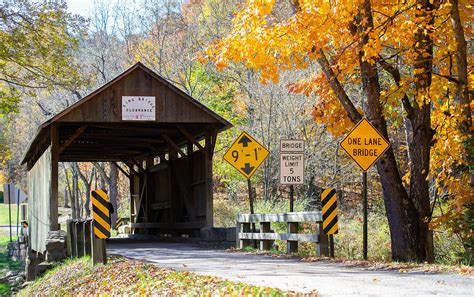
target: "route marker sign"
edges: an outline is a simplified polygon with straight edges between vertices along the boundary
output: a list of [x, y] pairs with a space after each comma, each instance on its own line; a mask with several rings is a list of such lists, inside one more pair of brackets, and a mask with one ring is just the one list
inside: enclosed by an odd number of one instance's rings
[[110, 231], [111, 227], [110, 220], [110, 215], [108, 205], [109, 198], [106, 192], [102, 190], [93, 190], [92, 193], [93, 222], [93, 230], [95, 237], [101, 239], [105, 239], [110, 237]]
[[299, 185], [304, 184], [304, 140], [280, 140], [280, 184], [285, 185]]
[[390, 144], [376, 128], [364, 117], [346, 136], [343, 140], [340, 145], [344, 150], [357, 164], [361, 169], [365, 172], [383, 155], [390, 146]]
[[269, 156], [269, 151], [246, 132], [242, 132], [228, 149], [224, 156], [224, 160], [230, 164], [249, 180], [258, 168], [265, 160]]

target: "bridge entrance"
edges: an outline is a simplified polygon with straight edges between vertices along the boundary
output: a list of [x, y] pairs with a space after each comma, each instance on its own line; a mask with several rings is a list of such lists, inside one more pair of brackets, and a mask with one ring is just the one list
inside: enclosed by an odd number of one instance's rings
[[58, 217], [58, 162], [96, 162], [103, 161], [114, 162], [130, 181], [130, 196], [131, 232], [135, 234], [165, 234], [197, 236], [202, 227], [213, 227], [212, 161], [217, 134], [231, 127], [230, 123], [140, 63], [139, 62], [114, 79], [42, 124], [23, 155], [22, 164], [27, 164], [29, 185], [29, 235], [31, 250], [42, 253], [45, 249], [45, 242], [49, 231], [59, 230]]

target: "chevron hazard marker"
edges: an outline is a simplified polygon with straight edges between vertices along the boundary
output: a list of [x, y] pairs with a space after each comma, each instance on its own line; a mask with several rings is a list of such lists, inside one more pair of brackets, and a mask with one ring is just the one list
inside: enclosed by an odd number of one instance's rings
[[321, 199], [322, 204], [323, 226], [323, 230], [325, 234], [337, 234], [338, 232], [337, 204], [337, 198], [335, 189], [327, 188], [322, 192]]
[[105, 239], [110, 237], [110, 231], [111, 227], [110, 220], [110, 215], [108, 205], [109, 198], [105, 191], [101, 190], [93, 190], [92, 193], [93, 218], [93, 229], [95, 237], [101, 239]]

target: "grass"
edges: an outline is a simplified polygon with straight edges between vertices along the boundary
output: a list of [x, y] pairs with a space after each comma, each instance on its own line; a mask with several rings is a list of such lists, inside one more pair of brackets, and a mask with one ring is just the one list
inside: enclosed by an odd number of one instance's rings
[[[9, 236], [1, 235], [0, 233], [0, 275], [6, 275], [7, 271], [14, 270], [20, 270], [22, 267], [22, 263], [19, 261], [14, 261], [9, 258], [7, 252], [7, 247], [9, 240]], [[11, 291], [11, 286], [4, 284], [0, 284], [0, 296], [6, 296], [10, 295]], [[13, 239], [16, 240], [16, 238]]]
[[[8, 225], [9, 223], [9, 208], [8, 204], [0, 204], [0, 225]], [[16, 204], [12, 204], [11, 207], [11, 215], [12, 225], [15, 225], [17, 216], [17, 206]]]
[[175, 271], [170, 269], [160, 268], [143, 262], [129, 260], [125, 258], [116, 256], [107, 258], [110, 262], [106, 265], [99, 265], [92, 267], [88, 257], [78, 259], [68, 260], [64, 263], [55, 267], [26, 288], [19, 292], [19, 296], [40, 295], [95, 295], [99, 294], [112, 295], [189, 295], [193, 296], [202, 295], [228, 295], [281, 296], [287, 293], [279, 290], [223, 280], [216, 277], [199, 275], [184, 271]]

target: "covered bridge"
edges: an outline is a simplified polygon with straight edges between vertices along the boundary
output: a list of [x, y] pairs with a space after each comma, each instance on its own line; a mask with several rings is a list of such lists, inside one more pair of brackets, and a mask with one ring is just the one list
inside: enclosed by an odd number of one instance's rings
[[163, 233], [196, 235], [200, 228], [213, 226], [212, 158], [218, 132], [232, 127], [230, 123], [139, 62], [108, 83], [56, 115], [41, 125], [25, 151], [21, 164], [27, 164], [29, 201], [29, 229], [31, 249], [40, 253], [45, 250], [45, 240], [50, 230], [58, 230], [58, 162], [84, 162], [113, 161], [130, 180], [130, 210], [133, 233], [159, 234]]

